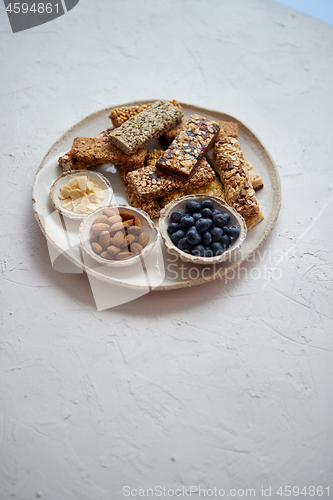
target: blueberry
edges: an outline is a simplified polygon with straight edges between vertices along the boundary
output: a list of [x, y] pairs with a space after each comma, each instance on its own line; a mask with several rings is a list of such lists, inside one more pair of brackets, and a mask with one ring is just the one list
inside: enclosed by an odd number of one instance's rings
[[185, 232], [182, 230], [178, 230], [170, 236], [171, 241], [172, 241], [176, 246], [180, 239], [185, 238]]
[[171, 222], [175, 222], [176, 223], [180, 222], [181, 217], [183, 216], [182, 212], [178, 211], [173, 211], [170, 216], [170, 218]]
[[200, 244], [202, 239], [198, 231], [194, 228], [187, 232], [186, 237], [187, 240], [190, 245], [194, 246]]
[[230, 219], [230, 215], [226, 213], [222, 214], [221, 212], [220, 214], [216, 214], [213, 218], [213, 222], [217, 227], [222, 228], [227, 225]]
[[213, 253], [212, 249], [210, 247], [206, 246], [204, 249], [204, 257], [213, 257], [214, 254]]
[[181, 225], [178, 223], [172, 222], [174, 223], [169, 224], [168, 228], [167, 229], [168, 234], [170, 235], [181, 229]]
[[218, 215], [222, 214], [220, 213], [222, 212], [218, 209], [214, 209], [213, 211], [212, 209], [213, 216]]
[[219, 255], [221, 255], [223, 253], [224, 249], [221, 243], [219, 242], [215, 242], [211, 244], [211, 249], [213, 252], [214, 256]]
[[191, 254], [194, 255], [199, 256], [203, 256], [204, 254], [204, 249], [203, 245], [199, 244], [191, 250]]
[[202, 241], [205, 246], [209, 246], [212, 242], [212, 236], [210, 232], [206, 231], [201, 234], [202, 238]]
[[213, 202], [210, 200], [203, 200], [201, 203], [201, 205], [202, 209], [209, 208], [211, 210], [213, 210]]
[[223, 226], [227, 226], [230, 221], [230, 214], [227, 212], [223, 212], [225, 213], [222, 213], [221, 221], [223, 222]]
[[208, 231], [210, 228], [211, 224], [211, 220], [210, 219], [200, 218], [195, 224], [195, 226], [198, 232], [202, 233]]
[[193, 226], [195, 222], [194, 218], [191, 216], [186, 214], [184, 215], [183, 215], [180, 221], [181, 226], [186, 229], [187, 229]]
[[220, 241], [222, 245], [225, 249], [229, 247], [231, 241], [229, 236], [227, 235], [223, 235]]
[[212, 235], [212, 240], [215, 242], [220, 241], [223, 235], [223, 229], [219, 227], [215, 227], [210, 231], [211, 237]]
[[201, 207], [200, 203], [194, 200], [188, 200], [186, 203], [186, 210], [191, 213], [201, 212]]
[[238, 227], [234, 226], [232, 226], [224, 228], [224, 233], [228, 235], [229, 237], [237, 239], [240, 233], [240, 229]]
[[213, 214], [211, 209], [207, 207], [203, 209], [202, 212], [203, 217], [206, 218], [213, 219]]
[[197, 212], [198, 213], [193, 213], [192, 216], [194, 218], [195, 222], [201, 218], [202, 218], [202, 214]]
[[179, 249], [187, 253], [190, 253], [191, 249], [191, 245], [188, 242], [186, 238], [183, 238], [179, 240], [177, 245]]

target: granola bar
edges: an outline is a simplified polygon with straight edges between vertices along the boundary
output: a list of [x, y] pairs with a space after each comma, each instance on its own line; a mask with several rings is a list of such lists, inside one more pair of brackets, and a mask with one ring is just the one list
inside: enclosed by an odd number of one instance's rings
[[139, 208], [146, 212], [151, 218], [155, 218], [160, 216], [161, 206], [158, 200], [142, 200], [136, 197], [136, 195], [131, 190], [129, 186], [127, 190], [127, 195], [129, 199], [131, 205], [135, 208]]
[[216, 136], [219, 131], [219, 126], [214, 122], [195, 114], [194, 113], [187, 122], [185, 131], [183, 129], [162, 156], [156, 163], [156, 168], [160, 171], [175, 178], [182, 179], [189, 179], [193, 173], [199, 161], [203, 156], [208, 148], [214, 141]]
[[216, 139], [216, 142], [226, 137], [232, 137], [237, 139], [238, 137], [238, 126], [236, 123], [232, 122], [218, 121], [219, 127], [220, 125], [220, 130]]
[[156, 200], [144, 200], [137, 198], [129, 184], [126, 178], [128, 171], [125, 167], [117, 167], [118, 172], [120, 175], [122, 181], [129, 201], [131, 205], [135, 208], [140, 208], [143, 210], [152, 218], [158, 217], [161, 209], [160, 203]]
[[145, 147], [130, 155], [125, 154], [110, 142], [109, 135], [111, 129], [107, 129], [93, 138], [85, 137], [77, 137], [74, 139], [70, 155], [77, 160], [81, 162], [93, 163], [96, 165], [107, 163], [112, 163], [116, 165], [130, 165], [134, 167], [142, 164], [145, 158], [147, 151]]
[[[112, 123], [115, 128], [120, 126], [126, 121], [152, 105], [154, 103], [148, 103], [141, 105], [125, 106], [113, 109], [109, 115], [110, 120], [111, 118]], [[179, 102], [175, 100], [169, 100], [170, 103], [180, 108], [181, 110], [181, 106]]]
[[68, 172], [72, 170], [87, 170], [92, 169], [96, 166], [94, 163], [90, 163], [80, 162], [74, 158], [68, 153], [67, 153], [58, 158], [59, 165], [61, 166], [63, 173]]
[[224, 200], [224, 191], [222, 185], [216, 177], [215, 179], [208, 183], [202, 186], [198, 187], [191, 187], [191, 186], [186, 189], [181, 188], [171, 192], [167, 194], [158, 200], [162, 207], [164, 207], [173, 200], [174, 200], [187, 195], [198, 194], [202, 194], [219, 198]]
[[214, 147], [214, 151], [216, 160], [216, 168], [224, 188], [225, 198], [226, 202], [240, 213], [244, 217], [245, 221], [250, 223], [253, 218], [259, 222], [263, 218], [250, 178], [244, 165], [246, 161], [240, 147], [238, 141], [234, 138], [228, 137], [217, 142]]
[[198, 168], [192, 177], [188, 181], [183, 181], [173, 178], [158, 171], [155, 165], [148, 166], [128, 173], [126, 178], [132, 190], [137, 197], [141, 199], [155, 199], [163, 196], [168, 192], [181, 188], [185, 189], [190, 186], [201, 186], [215, 179], [215, 174], [205, 158], [203, 158]]
[[[226, 141], [230, 140], [230, 138], [238, 139], [238, 126], [236, 123], [219, 121], [220, 131], [217, 137], [216, 142], [217, 143], [222, 139]], [[263, 181], [260, 175], [248, 161], [244, 158], [243, 168], [247, 171], [249, 178], [254, 189], [256, 191], [263, 187]], [[207, 159], [214, 168], [215, 158], [214, 147], [206, 154]]]
[[[221, 139], [228, 140], [227, 138], [233, 138], [238, 139], [238, 127], [236, 123], [230, 122], [217, 122], [220, 126], [220, 131], [217, 137], [216, 143]], [[263, 187], [263, 181], [261, 177], [258, 173], [250, 163], [249, 161], [244, 158], [243, 167], [246, 170], [253, 187], [257, 191]]]
[[155, 165], [157, 161], [162, 155], [164, 151], [162, 150], [152, 149], [148, 149], [147, 154], [145, 160], [145, 165], [147, 166], [151, 165]]
[[156, 101], [152, 105], [126, 121], [119, 127], [112, 130], [110, 134], [110, 142], [127, 154], [131, 154], [143, 147], [149, 142], [159, 137], [175, 124], [180, 121], [183, 115], [180, 109], [176, 106], [167, 101]]
[[171, 143], [179, 134], [185, 127], [188, 120], [184, 118], [183, 118], [181, 122], [180, 122], [174, 126], [164, 134], [163, 138], [168, 142]]

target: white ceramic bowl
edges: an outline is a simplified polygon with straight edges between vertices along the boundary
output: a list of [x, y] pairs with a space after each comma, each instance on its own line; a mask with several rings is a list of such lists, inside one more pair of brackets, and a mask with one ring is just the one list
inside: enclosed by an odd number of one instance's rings
[[[197, 264], [207, 265], [220, 263], [230, 258], [235, 252], [239, 250], [246, 237], [247, 229], [244, 218], [226, 203], [220, 199], [216, 197], [204, 195], [188, 195], [175, 200], [167, 204], [161, 212], [159, 222], [159, 228], [162, 239], [169, 252], [181, 257], [182, 261], [191, 262]], [[189, 254], [179, 249], [172, 241], [167, 231], [167, 228], [170, 223], [170, 216], [173, 211], [178, 210], [185, 213], [186, 211], [186, 202], [189, 200], [193, 200], [201, 202], [204, 200], [211, 200], [215, 208], [230, 214], [230, 221], [228, 225], [234, 225], [240, 229], [240, 233], [237, 239], [220, 255], [209, 257], [202, 257]]]
[[[111, 205], [99, 209], [89, 215], [81, 222], [79, 230], [79, 236], [83, 251], [100, 264], [102, 265], [114, 267], [122, 267], [134, 264], [147, 255], [154, 247], [158, 238], [158, 232], [153, 222], [150, 218], [147, 213], [140, 209], [131, 207], [126, 205]], [[92, 248], [90, 240], [91, 228], [95, 219], [101, 215], [103, 215], [103, 211], [108, 208], [119, 213], [124, 212], [129, 212], [140, 219], [143, 231], [149, 233], [149, 240], [146, 246], [144, 247], [142, 252], [124, 260], [108, 260], [95, 253]]]
[[72, 219], [81, 220], [85, 218], [90, 213], [94, 213], [96, 212], [83, 213], [77, 214], [70, 210], [61, 207], [61, 201], [59, 198], [61, 188], [73, 177], [87, 176], [87, 178], [103, 190], [104, 198], [100, 203], [100, 207], [108, 206], [111, 202], [113, 197], [113, 190], [110, 183], [106, 177], [95, 171], [86, 170], [84, 171], [71, 171], [67, 173], [63, 173], [60, 177], [58, 177], [51, 187], [49, 195], [52, 204], [54, 208], [65, 216]]

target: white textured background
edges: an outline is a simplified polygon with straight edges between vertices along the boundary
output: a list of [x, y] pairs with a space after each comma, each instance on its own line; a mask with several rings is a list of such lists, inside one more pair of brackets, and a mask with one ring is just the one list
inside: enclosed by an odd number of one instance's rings
[[[279, 485], [330, 486], [333, 496], [332, 417], [333, 344], [332, 335], [332, 156], [333, 27], [270, 0], [141, 0], [82, 0], [70, 13], [41, 27], [12, 35], [2, 2], [0, 6], [1, 101], [1, 288], [0, 499], [95, 500], [121, 499], [123, 486], [139, 487], [198, 485], [204, 488], [256, 488], [259, 498], [262, 486], [272, 486], [272, 498]], [[261, 138], [276, 162], [281, 176], [283, 199], [279, 220], [256, 261], [245, 265], [242, 276], [227, 283], [215, 282], [193, 289], [150, 294], [118, 308], [97, 312], [86, 276], [55, 273], [50, 264], [46, 243], [33, 217], [30, 193], [38, 165], [51, 144], [72, 124], [97, 109], [136, 99], [148, 99], [155, 96], [176, 99], [229, 113], [244, 122]], [[269, 279], [269, 272], [277, 264], [281, 279]]]

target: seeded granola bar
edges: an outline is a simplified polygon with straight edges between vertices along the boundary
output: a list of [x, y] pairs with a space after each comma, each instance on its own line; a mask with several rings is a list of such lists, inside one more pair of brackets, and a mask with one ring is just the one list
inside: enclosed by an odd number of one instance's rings
[[112, 130], [110, 134], [110, 142], [120, 149], [126, 154], [131, 154], [141, 148], [154, 139], [159, 137], [175, 124], [180, 121], [183, 115], [179, 107], [167, 101], [156, 101], [152, 105], [126, 121], [120, 126]]
[[109, 118], [111, 119], [112, 123], [115, 128], [121, 125], [130, 118], [136, 115], [148, 107], [152, 106], [152, 103], [148, 103], [140, 106], [136, 105], [130, 106], [125, 106], [114, 109], [110, 111]]
[[224, 188], [225, 200], [228, 204], [237, 210], [244, 218], [246, 223], [253, 227], [253, 221], [259, 222], [263, 219], [263, 215], [260, 209], [250, 178], [244, 165], [246, 161], [236, 138], [228, 137], [217, 142], [214, 147], [214, 152], [217, 172], [219, 175]]
[[[148, 103], [141, 105], [125, 106], [113, 109], [109, 115], [110, 120], [111, 118], [112, 123], [115, 128], [120, 126], [126, 121], [152, 105], [154, 103]], [[181, 110], [181, 106], [179, 102], [175, 100], [169, 100], [170, 103], [180, 108]]]
[[198, 163], [214, 140], [219, 131], [219, 126], [214, 122], [193, 113], [187, 122], [186, 129], [182, 130], [180, 133], [163, 154], [161, 158], [156, 163], [156, 168], [160, 171], [175, 178], [182, 179], [189, 179], [195, 170]]
[[160, 198], [170, 191], [171, 191], [181, 188], [185, 189], [190, 186], [201, 186], [215, 179], [215, 173], [204, 157], [201, 161], [199, 166], [194, 174], [189, 180], [185, 181], [173, 178], [158, 171], [155, 165], [148, 166], [128, 173], [126, 178], [132, 190], [137, 197], [143, 200]]

